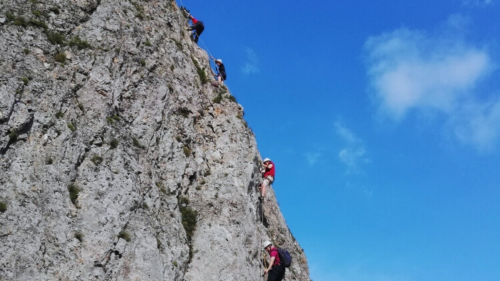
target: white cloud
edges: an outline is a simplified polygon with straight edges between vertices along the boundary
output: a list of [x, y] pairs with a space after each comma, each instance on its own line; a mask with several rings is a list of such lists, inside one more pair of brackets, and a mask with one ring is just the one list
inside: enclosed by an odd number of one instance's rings
[[311, 166], [315, 164], [319, 159], [321, 157], [321, 153], [315, 153], [307, 152], [309, 153], [304, 153], [304, 157], [305, 156], [307, 160], [309, 165]]
[[[380, 114], [396, 121], [402, 121], [410, 111], [424, 113], [431, 111], [439, 113], [446, 117], [448, 125], [452, 125], [456, 139], [463, 143], [470, 144], [481, 150], [488, 148], [499, 138], [498, 128], [500, 124], [500, 119], [496, 113], [495, 102], [482, 102], [478, 100], [476, 90], [479, 83], [484, 81], [491, 74], [495, 67], [489, 54], [485, 49], [476, 47], [469, 43], [463, 41], [457, 33], [457, 28], [467, 22], [462, 17], [452, 16], [447, 23], [448, 29], [435, 34], [402, 28], [392, 32], [369, 38], [366, 43], [368, 75], [374, 93], [374, 97], [379, 107]], [[473, 124], [474, 120], [482, 125]]]
[[244, 74], [259, 73], [260, 71], [259, 66], [259, 62], [258, 58], [256, 54], [252, 49], [247, 47], [245, 50], [247, 55], [247, 62], [245, 62], [241, 69]]
[[357, 174], [362, 173], [362, 169], [361, 165], [370, 161], [366, 156], [366, 151], [362, 140], [356, 137], [352, 131], [342, 125], [338, 122], [335, 122], [335, 127], [337, 135], [341, 137], [344, 142], [346, 143], [345, 147], [340, 150], [338, 154], [339, 160], [347, 166], [347, 174]]
[[495, 1], [491, 0], [463, 0], [462, 3], [462, 5], [466, 6], [467, 5], [475, 5], [484, 6], [492, 4]]
[[461, 112], [451, 117], [450, 124], [456, 136], [462, 143], [474, 145], [479, 151], [483, 152], [493, 150], [495, 145], [500, 137], [500, 99], [483, 103], [472, 102], [465, 104]]

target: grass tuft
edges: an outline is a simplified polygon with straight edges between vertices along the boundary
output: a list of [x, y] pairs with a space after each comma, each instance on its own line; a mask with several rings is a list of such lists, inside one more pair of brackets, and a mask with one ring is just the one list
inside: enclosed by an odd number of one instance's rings
[[14, 21], [15, 17], [15, 15], [13, 13], [9, 12], [5, 12], [5, 15], [7, 19], [7, 23], [8, 22]]
[[60, 15], [60, 12], [58, 8], [57, 7], [53, 7], [48, 10], [51, 11], [58, 15], [59, 13]]
[[74, 37], [70, 40], [69, 45], [73, 47], [74, 46], [78, 48], [78, 50], [86, 49], [88, 48], [92, 48], [90, 44], [86, 41], [81, 39], [77, 36], [75, 37]]
[[76, 232], [75, 234], [75, 238], [81, 242], [83, 242], [83, 233], [79, 232]]
[[19, 136], [18, 132], [15, 130], [13, 131], [9, 134], [9, 140], [12, 142], [17, 140]]
[[181, 212], [182, 218], [182, 224], [186, 232], [187, 238], [189, 242], [191, 242], [192, 236], [196, 227], [197, 221], [197, 212], [190, 207], [189, 206], [189, 199], [185, 197], [180, 197], [179, 200], [179, 207]]
[[28, 85], [29, 81], [30, 80], [26, 77], [23, 77], [21, 80], [23, 81], [24, 85]]
[[128, 242], [132, 239], [131, 238], [129, 233], [125, 231], [121, 231], [118, 235], [118, 239], [119, 238], [123, 239]]
[[68, 186], [69, 195], [72, 203], [73, 203], [75, 206], [79, 195], [80, 190], [77, 185], [73, 184], [72, 184]]
[[3, 213], [7, 210], [7, 204], [3, 202], [0, 202], [0, 212]]
[[191, 58], [197, 70], [197, 73], [200, 79], [202, 84], [206, 84], [209, 81], [207, 76], [204, 70], [204, 69], [201, 68], [197, 60], [192, 56], [191, 57]]
[[103, 158], [97, 155], [94, 155], [91, 159], [90, 161], [94, 163], [95, 165], [99, 165], [103, 162]]
[[133, 145], [136, 147], [143, 149], [145, 147], [135, 138], [133, 138]]
[[183, 149], [183, 151], [186, 157], [189, 157], [191, 154], [192, 150], [186, 146], [184, 146]]
[[72, 123], [68, 123], [67, 126], [72, 132], [76, 131], [76, 126]]
[[46, 34], [48, 41], [54, 45], [58, 44], [60, 45], [64, 45], [65, 39], [66, 38], [62, 35], [58, 33], [54, 32], [48, 32], [47, 30]]
[[29, 23], [33, 26], [36, 26], [44, 29], [47, 30], [48, 28], [47, 24], [45, 22], [32, 19], [31, 19]]
[[117, 139], [112, 139], [114, 140], [111, 140], [110, 144], [110, 148], [113, 149], [114, 149], [118, 146], [119, 142]]
[[221, 103], [221, 102], [223, 98], [223, 96], [219, 93], [212, 101], [214, 102], [212, 103], [217, 103], [217, 104]]
[[62, 52], [59, 53], [54, 56], [55, 61], [62, 63], [64, 63], [66, 60], [66, 54]]
[[237, 103], [237, 102], [236, 98], [232, 95], [229, 95], [228, 99], [233, 102]]
[[13, 24], [17, 26], [21, 26], [25, 28], [28, 27], [29, 23], [22, 17], [20, 17], [16, 18], [13, 22]]

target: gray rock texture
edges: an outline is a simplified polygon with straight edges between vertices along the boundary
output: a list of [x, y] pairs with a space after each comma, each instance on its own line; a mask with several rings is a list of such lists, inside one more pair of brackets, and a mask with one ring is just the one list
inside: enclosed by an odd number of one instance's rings
[[173, 1], [63, 0], [3, 0], [0, 5], [0, 280], [262, 280], [262, 241], [268, 239], [290, 250], [294, 260], [285, 280], [309, 280], [307, 261], [303, 251], [288, 229], [271, 188], [264, 205], [262, 218], [256, 190], [260, 177], [260, 157], [254, 136], [243, 118], [243, 109], [225, 87], [214, 88], [205, 77], [212, 77], [207, 53], [189, 40], [186, 19]]

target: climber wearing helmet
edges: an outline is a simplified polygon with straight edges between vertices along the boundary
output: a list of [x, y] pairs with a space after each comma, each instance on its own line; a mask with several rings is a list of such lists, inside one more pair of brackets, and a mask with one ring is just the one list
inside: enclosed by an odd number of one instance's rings
[[216, 59], [213, 57], [210, 58], [214, 61], [215, 65], [216, 63], [216, 68], [218, 72], [216, 76], [216, 78], [219, 86], [223, 84], [223, 81], [225, 81], [227, 76], [226, 74], [225, 67], [221, 59]]
[[264, 249], [268, 252], [270, 256], [270, 260], [268, 268], [264, 269], [264, 274], [262, 275], [268, 274], [268, 278], [267, 281], [280, 281], [284, 279], [285, 273], [285, 268], [281, 265], [281, 261], [279, 256], [278, 249], [272, 245], [271, 241], [267, 241], [263, 243], [263, 245]]
[[204, 26], [203, 22], [199, 21], [189, 14], [188, 17], [192, 22], [193, 23], [191, 27], [186, 28], [186, 30], [193, 31], [193, 32], [190, 37], [195, 43], [199, 43], [198, 42], [199, 37], [204, 30]]
[[261, 193], [260, 199], [262, 200], [265, 198], [266, 192], [266, 188], [271, 185], [274, 181], [275, 177], [275, 166], [273, 162], [268, 158], [263, 159], [262, 168], [261, 166], [260, 170], [263, 176], [263, 180], [261, 184], [259, 185], [259, 189]]

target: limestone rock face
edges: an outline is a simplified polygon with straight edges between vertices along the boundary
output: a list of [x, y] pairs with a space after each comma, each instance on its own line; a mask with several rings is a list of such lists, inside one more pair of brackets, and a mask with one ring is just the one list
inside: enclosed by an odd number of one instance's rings
[[186, 18], [173, 1], [63, 0], [4, 0], [0, 8], [0, 280], [262, 280], [262, 241], [270, 240], [290, 251], [294, 259], [286, 280], [309, 280], [307, 261], [303, 251], [290, 233], [271, 189], [262, 211], [258, 203], [256, 189], [261, 176], [259, 172], [260, 157], [254, 136], [243, 118], [243, 109], [225, 87], [214, 88], [206, 79], [212, 75], [207, 54], [188, 38]]

